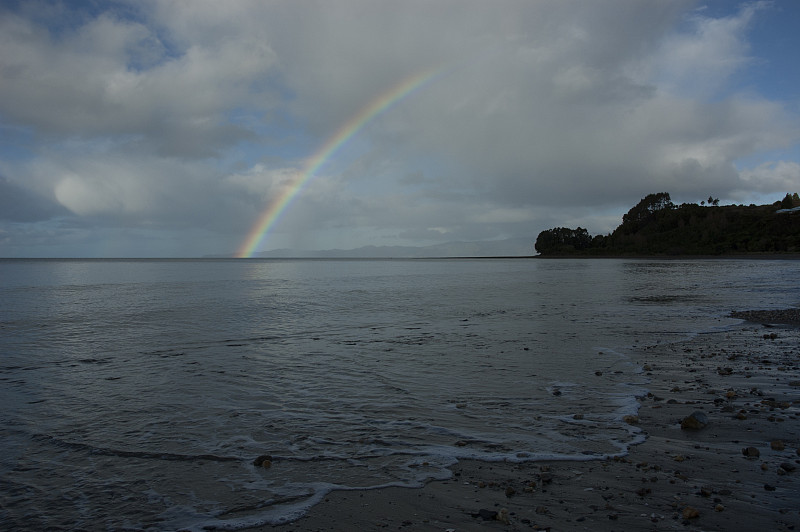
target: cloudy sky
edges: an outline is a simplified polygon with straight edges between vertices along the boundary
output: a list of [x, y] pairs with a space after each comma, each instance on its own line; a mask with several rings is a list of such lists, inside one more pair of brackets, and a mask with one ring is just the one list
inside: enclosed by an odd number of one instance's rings
[[368, 105], [412, 76], [430, 73], [426, 81], [370, 119], [334, 151], [295, 194], [257, 248], [331, 249], [375, 245], [427, 245], [441, 242], [529, 237], [553, 226], [587, 227], [592, 234], [610, 232], [629, 208], [648, 193], [666, 191], [678, 203], [717, 197], [722, 204], [771, 202], [800, 189], [800, 36], [800, 1], [785, 0], [755, 2], [667, 0], [494, 0], [76, 1], [5, 1], [0, 8], [0, 257], [167, 257], [235, 253], [269, 204], [292, 189], [321, 148]]

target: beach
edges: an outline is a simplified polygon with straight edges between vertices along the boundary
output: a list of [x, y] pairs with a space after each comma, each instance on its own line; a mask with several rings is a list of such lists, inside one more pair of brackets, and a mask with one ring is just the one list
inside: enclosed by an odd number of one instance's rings
[[727, 329], [699, 335], [682, 342], [640, 348], [631, 354], [648, 380], [648, 394], [641, 396], [638, 414], [625, 420], [640, 429], [647, 438], [624, 455], [602, 460], [526, 462], [521, 463], [462, 461], [453, 467], [450, 480], [430, 482], [421, 489], [393, 488], [331, 492], [298, 521], [262, 529], [300, 532], [350, 530], [755, 530], [796, 530], [800, 525], [800, 331], [797, 309], [784, 311], [733, 313], [744, 322]]

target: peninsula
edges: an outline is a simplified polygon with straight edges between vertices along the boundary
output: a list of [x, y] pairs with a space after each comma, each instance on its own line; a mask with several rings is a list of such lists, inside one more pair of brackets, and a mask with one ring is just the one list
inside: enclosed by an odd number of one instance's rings
[[675, 206], [668, 193], [662, 192], [648, 195], [624, 215], [621, 224], [611, 234], [591, 236], [586, 229], [559, 227], [543, 231], [536, 237], [535, 250], [543, 257], [568, 256], [706, 256], [782, 254], [800, 254], [800, 198], [797, 193], [787, 195], [780, 201], [766, 205], [738, 205], [718, 206], [719, 202], [711, 197], [699, 204], [687, 203]]

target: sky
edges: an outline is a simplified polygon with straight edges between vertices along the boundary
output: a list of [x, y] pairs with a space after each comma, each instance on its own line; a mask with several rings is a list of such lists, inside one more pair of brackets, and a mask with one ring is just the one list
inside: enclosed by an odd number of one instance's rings
[[674, 203], [699, 202], [712, 196], [724, 204], [770, 203], [800, 189], [800, 1], [792, 0], [741, 2], [730, 0], [491, 0], [233, 0], [5, 1], [0, 6], [0, 257], [198, 257], [285, 248], [309, 250], [529, 238], [532, 246], [539, 232], [556, 226], [585, 227], [594, 235], [612, 232], [628, 209], [649, 193], [670, 192]]

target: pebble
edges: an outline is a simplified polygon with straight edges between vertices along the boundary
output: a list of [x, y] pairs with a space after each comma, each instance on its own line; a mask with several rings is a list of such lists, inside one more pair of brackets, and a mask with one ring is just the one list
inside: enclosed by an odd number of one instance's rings
[[501, 522], [502, 523], [506, 524], [510, 524], [509, 515], [509, 510], [505, 508], [501, 508], [497, 513], [495, 517], [496, 520]]
[[681, 421], [681, 429], [686, 430], [698, 430], [702, 429], [708, 425], [708, 419], [706, 414], [700, 411], [695, 411]]
[[260, 467], [267, 468], [271, 467], [273, 459], [271, 455], [260, 455], [253, 461], [253, 465]]
[[476, 518], [480, 518], [486, 521], [491, 520], [495, 520], [498, 514], [498, 512], [486, 509], [481, 509], [476, 513], [471, 515]]
[[750, 458], [757, 458], [760, 456], [760, 452], [757, 448], [750, 446], [752, 447], [747, 447], [743, 449], [742, 450], [742, 454], [747, 457]]
[[686, 519], [691, 519], [699, 517], [700, 513], [699, 512], [696, 508], [689, 506], [688, 506], [683, 509], [682, 514], [683, 518]]
[[785, 450], [785, 445], [783, 441], [779, 440], [773, 440], [770, 444], [772, 450], [781, 451]]
[[639, 420], [638, 416], [632, 415], [627, 415], [623, 417], [623, 421], [628, 424], [632, 425], [637, 424]]

